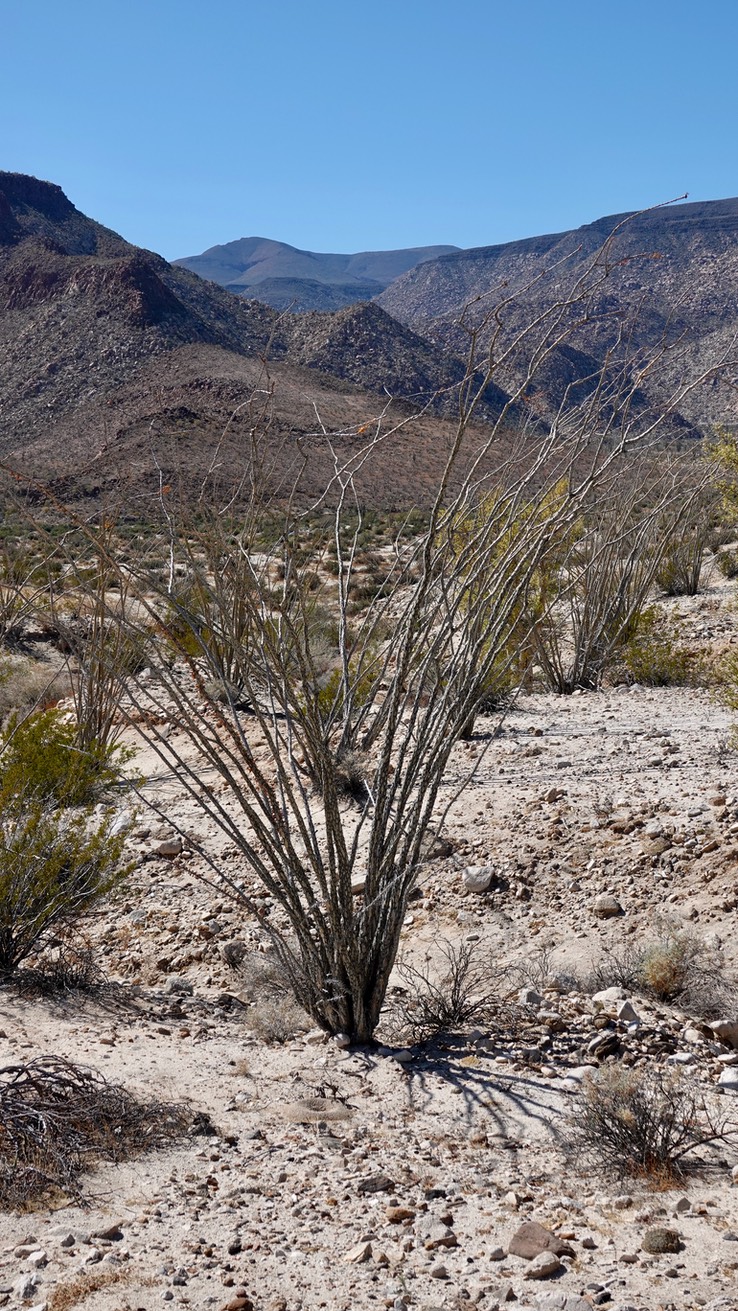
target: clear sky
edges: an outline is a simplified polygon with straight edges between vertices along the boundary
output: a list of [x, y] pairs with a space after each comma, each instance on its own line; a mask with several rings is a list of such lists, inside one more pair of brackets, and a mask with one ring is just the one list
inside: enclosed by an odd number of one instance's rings
[[738, 195], [738, 0], [363, 0], [270, 0], [0, 0], [0, 168], [30, 173], [59, 183], [78, 208], [137, 243], [174, 259], [241, 236], [261, 235], [320, 251], [351, 251], [431, 244], [482, 245], [579, 225], [601, 216], [664, 201], [687, 191], [692, 200]]

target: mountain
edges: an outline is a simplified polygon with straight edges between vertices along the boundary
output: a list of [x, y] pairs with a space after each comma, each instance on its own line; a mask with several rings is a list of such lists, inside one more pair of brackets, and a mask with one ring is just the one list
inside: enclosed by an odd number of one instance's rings
[[[567, 346], [548, 361], [546, 378], [537, 381], [551, 408], [559, 402], [566, 386], [597, 369], [625, 332], [631, 354], [649, 354], [668, 347], [656, 376], [643, 382], [657, 405], [685, 381], [722, 357], [738, 358], [733, 342], [738, 326], [738, 198], [661, 207], [644, 213], [613, 215], [571, 231], [448, 254], [406, 272], [378, 296], [378, 303], [394, 317], [428, 339], [453, 351], [464, 348], [458, 324], [462, 311], [473, 305], [484, 343], [500, 325], [484, 322], [489, 309], [513, 297], [502, 313], [502, 341], [508, 341], [556, 300], [568, 295], [597, 259], [584, 315], [582, 303], [569, 316]], [[736, 368], [680, 401], [680, 409], [690, 424], [705, 432], [718, 423], [736, 422]], [[520, 380], [526, 362], [522, 359], [497, 381], [510, 388]], [[598, 254], [614, 230], [606, 255]]]
[[253, 298], [279, 309], [293, 309], [297, 312], [316, 310], [333, 310], [375, 297], [396, 278], [424, 261], [459, 250], [453, 246], [432, 246], [401, 250], [342, 254], [320, 253], [301, 250], [281, 242], [259, 237], [251, 237], [212, 247], [199, 255], [177, 259], [174, 263], [247, 298]]
[[[184, 467], [193, 479], [209, 468], [227, 430], [234, 475], [242, 476], [247, 440], [254, 424], [266, 431], [285, 471], [312, 444], [316, 447], [308, 476], [320, 483], [323, 437], [315, 416], [341, 432], [364, 425], [386, 409], [388, 388], [396, 398], [388, 422], [427, 402], [439, 386], [450, 387], [463, 376], [463, 363], [395, 321], [374, 303], [331, 314], [285, 315], [227, 290], [132, 244], [78, 211], [58, 186], [23, 175], [0, 171], [0, 456], [38, 477], [91, 494], [123, 477], [150, 483], [153, 468], [167, 481]], [[429, 415], [397, 437], [391, 460], [398, 462], [389, 489], [384, 472], [371, 494], [412, 503], [438, 464], [448, 437], [440, 423]], [[409, 474], [421, 451], [422, 471]], [[490, 406], [505, 398], [490, 390]]]

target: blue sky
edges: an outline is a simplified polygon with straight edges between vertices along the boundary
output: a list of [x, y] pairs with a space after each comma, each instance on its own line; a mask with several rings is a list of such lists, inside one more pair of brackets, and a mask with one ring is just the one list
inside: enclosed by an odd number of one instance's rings
[[735, 90], [738, 13], [737, 0], [621, 0], [607, 5], [600, 0], [393, 0], [252, 3], [247, 0], [0, 0], [0, 167], [34, 174], [59, 183], [79, 208], [137, 243], [173, 258], [242, 236], [270, 236], [307, 249], [349, 251], [430, 244], [483, 245], [577, 225], [601, 216], [664, 201], [686, 191], [696, 201], [738, 194], [738, 97]]

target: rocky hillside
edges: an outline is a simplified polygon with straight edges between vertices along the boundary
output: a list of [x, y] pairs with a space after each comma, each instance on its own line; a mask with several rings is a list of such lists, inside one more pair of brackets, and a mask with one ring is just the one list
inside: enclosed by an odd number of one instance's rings
[[178, 259], [175, 263], [248, 298], [254, 298], [280, 309], [293, 309], [298, 312], [313, 310], [332, 310], [373, 298], [399, 276], [420, 263], [457, 250], [455, 246], [435, 246], [389, 251], [362, 252], [353, 254], [317, 253], [298, 249], [284, 243], [258, 237], [250, 237], [212, 247], [199, 255]]
[[333, 315], [281, 316], [268, 306], [238, 296], [131, 244], [78, 211], [58, 186], [18, 174], [0, 173], [0, 350], [4, 364], [0, 380], [0, 453], [39, 471], [98, 480], [100, 467], [114, 458], [128, 465], [150, 466], [152, 438], [166, 436], [176, 464], [178, 451], [190, 462], [208, 464], [209, 451], [236, 407], [242, 415], [268, 361], [277, 400], [274, 434], [304, 433], [315, 427], [315, 405], [331, 414], [341, 398], [336, 420], [342, 428], [376, 413], [378, 401], [365, 392], [388, 393], [424, 403], [439, 386], [451, 386], [464, 372], [460, 364], [373, 305]]
[[[393, 316], [435, 342], [460, 347], [457, 322], [463, 309], [474, 303], [478, 322], [506, 298], [515, 298], [503, 313], [504, 332], [512, 335], [557, 298], [569, 293], [586, 272], [614, 229], [618, 230], [594, 280], [584, 313], [571, 318], [572, 332], [566, 352], [552, 357], [544, 389], [554, 405], [571, 379], [585, 376], [603, 360], [625, 322], [631, 353], [653, 353], [669, 346], [668, 358], [649, 385], [657, 403], [686, 380], [725, 357], [737, 360], [734, 338], [738, 327], [738, 199], [670, 206], [639, 214], [610, 216], [572, 231], [449, 254], [407, 272], [379, 296], [379, 303]], [[700, 389], [680, 406], [689, 421], [703, 430], [717, 423], [736, 422], [735, 365], [721, 380]], [[509, 379], [498, 379], [504, 385], [521, 375], [513, 370]], [[571, 348], [582, 353], [576, 360]]]

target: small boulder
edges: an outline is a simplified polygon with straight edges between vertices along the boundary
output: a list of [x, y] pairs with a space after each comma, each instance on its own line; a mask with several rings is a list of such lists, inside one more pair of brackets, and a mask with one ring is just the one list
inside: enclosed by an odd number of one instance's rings
[[535, 1221], [525, 1221], [518, 1228], [508, 1244], [508, 1253], [527, 1260], [531, 1260], [544, 1252], [551, 1252], [558, 1256], [565, 1256], [573, 1257], [574, 1253], [569, 1244], [542, 1225]]
[[646, 1230], [641, 1243], [642, 1250], [650, 1254], [669, 1254], [678, 1253], [682, 1246], [679, 1232], [673, 1229], [662, 1227], [656, 1227]]
[[462, 871], [462, 882], [466, 891], [478, 894], [482, 894], [488, 891], [494, 879], [494, 867], [490, 865], [469, 865]]
[[593, 907], [593, 913], [598, 918], [606, 919], [621, 916], [624, 912], [622, 906], [615, 896], [609, 893], [602, 893], [596, 897]]
[[726, 1045], [734, 1049], [738, 1049], [738, 1020], [720, 1019], [710, 1023], [709, 1027], [718, 1039]]
[[544, 1251], [532, 1259], [524, 1273], [524, 1278], [538, 1280], [548, 1278], [562, 1270], [562, 1264], [557, 1255], [551, 1251]]

